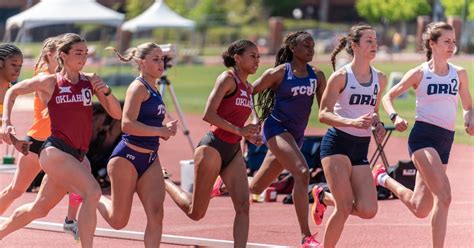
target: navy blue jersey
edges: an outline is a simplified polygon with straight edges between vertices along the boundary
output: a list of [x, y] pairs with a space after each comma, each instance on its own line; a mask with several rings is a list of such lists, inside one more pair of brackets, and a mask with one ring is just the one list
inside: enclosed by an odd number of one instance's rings
[[[136, 80], [138, 80], [148, 89], [150, 96], [146, 101], [142, 102], [140, 108], [137, 120], [145, 125], [157, 127], [162, 127], [166, 112], [166, 108], [160, 93], [156, 91], [141, 77], [137, 77]], [[122, 138], [125, 141], [139, 147], [151, 150], [157, 150], [159, 146], [159, 136], [136, 136], [123, 133]]]
[[307, 65], [308, 76], [303, 78], [299, 78], [294, 75], [290, 63], [285, 63], [285, 74], [282, 82], [276, 90], [275, 93], [275, 104], [271, 116], [280, 122], [293, 121], [304, 130], [308, 122], [309, 117], [314, 98], [314, 96], [317, 86], [317, 77], [311, 66]]

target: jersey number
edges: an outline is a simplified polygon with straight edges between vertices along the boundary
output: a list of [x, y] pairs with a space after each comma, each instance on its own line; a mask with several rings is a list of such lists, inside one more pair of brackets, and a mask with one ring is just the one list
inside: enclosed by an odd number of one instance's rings
[[91, 106], [92, 104], [92, 93], [91, 89], [86, 88], [81, 90], [82, 94], [83, 102], [83, 106]]

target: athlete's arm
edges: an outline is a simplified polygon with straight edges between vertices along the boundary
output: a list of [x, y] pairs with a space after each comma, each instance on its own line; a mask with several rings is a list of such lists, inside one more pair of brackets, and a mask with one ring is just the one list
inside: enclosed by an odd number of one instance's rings
[[[421, 66], [417, 66], [419, 67], [413, 69], [409, 71], [404, 75], [399, 83], [394, 86], [386, 93], [382, 99], [383, 106], [387, 114], [397, 113], [394, 107], [393, 102], [397, 97], [406, 92], [409, 88], [413, 87], [416, 88], [421, 81], [423, 74]], [[397, 115], [393, 121], [394, 124], [397, 131], [405, 131], [408, 127], [408, 122], [404, 119], [398, 115]]]
[[371, 114], [369, 113], [363, 116], [356, 119], [342, 118], [344, 117], [339, 116], [334, 113], [334, 107], [341, 92], [345, 86], [345, 82], [346, 76], [344, 70], [339, 70], [332, 74], [328, 81], [327, 86], [324, 92], [321, 100], [321, 104], [319, 114], [319, 121], [330, 126], [341, 127], [348, 127], [350, 126], [360, 128], [366, 128], [370, 127], [372, 120]]
[[45, 95], [51, 96], [52, 92], [54, 89], [54, 84], [56, 81], [55, 75], [40, 75], [32, 78], [24, 80], [16, 84], [7, 90], [4, 100], [3, 104], [2, 127], [2, 138], [6, 143], [11, 144], [10, 133], [15, 135], [15, 129], [10, 120], [11, 116], [11, 112], [14, 105], [15, 100], [17, 96], [35, 92], [35, 91], [40, 92], [42, 91], [48, 93]]
[[249, 124], [241, 128], [234, 125], [218, 115], [217, 111], [224, 97], [229, 94], [236, 90], [236, 85], [234, 80], [227, 72], [223, 72], [217, 79], [208, 99], [205, 109], [203, 120], [207, 122], [225, 130], [234, 134], [242, 136], [247, 136], [252, 135], [258, 132], [258, 125], [254, 124]]
[[92, 74], [86, 74], [93, 87], [93, 91], [100, 103], [104, 108], [109, 115], [113, 118], [119, 120], [121, 119], [122, 111], [120, 104], [116, 97], [113, 95], [110, 87], [106, 85], [104, 81], [94, 73]]
[[386, 131], [384, 126], [380, 120], [379, 113], [379, 108], [381, 100], [382, 93], [385, 89], [387, 84], [387, 79], [385, 74], [381, 72], [377, 73], [378, 80], [380, 87], [379, 91], [377, 93], [376, 99], [376, 104], [374, 107], [374, 112], [372, 115], [372, 125], [375, 129], [374, 134], [375, 139], [380, 143], [383, 139], [385, 135], [385, 131]]
[[472, 105], [472, 100], [471, 95], [469, 89], [469, 82], [466, 70], [464, 68], [459, 67], [458, 66], [457, 71], [460, 82], [459, 83], [459, 93], [461, 100], [463, 111], [465, 130], [469, 135], [474, 135], [474, 117]]
[[253, 84], [253, 94], [256, 94], [261, 92], [269, 88], [275, 89], [282, 81], [284, 74], [285, 70], [285, 66], [283, 65], [276, 66], [278, 67], [267, 69]]
[[320, 69], [315, 69], [318, 81], [317, 84], [316, 95], [318, 106], [321, 106], [321, 101], [324, 91], [326, 87], [327, 81], [326, 83], [326, 78], [323, 71], [319, 70]]

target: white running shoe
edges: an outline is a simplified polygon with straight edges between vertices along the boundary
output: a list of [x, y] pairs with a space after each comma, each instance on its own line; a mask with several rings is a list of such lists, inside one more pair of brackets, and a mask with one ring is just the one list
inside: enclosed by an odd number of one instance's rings
[[79, 242], [80, 240], [79, 234], [78, 231], [78, 225], [76, 220], [74, 220], [70, 223], [67, 222], [65, 218], [65, 220], [63, 224], [63, 229], [65, 232], [70, 234], [73, 235], [75, 241]]

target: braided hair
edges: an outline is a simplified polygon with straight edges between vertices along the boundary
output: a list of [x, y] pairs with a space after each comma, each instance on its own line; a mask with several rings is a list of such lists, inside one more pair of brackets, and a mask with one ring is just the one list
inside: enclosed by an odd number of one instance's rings
[[[126, 51], [126, 55], [125, 56], [119, 53], [117, 49], [114, 47], [107, 47], [106, 50], [113, 50], [116, 55], [120, 61], [125, 62], [129, 62], [133, 59], [136, 63], [138, 59], [145, 59], [145, 58], [153, 49], [160, 48], [156, 43], [149, 42], [138, 45], [139, 46], [135, 47], [131, 48]], [[138, 65], [138, 70], [140, 70], [139, 66]]]
[[352, 27], [347, 35], [343, 37], [339, 40], [339, 44], [337, 46], [333, 51], [331, 57], [331, 61], [333, 68], [334, 72], [336, 70], [335, 65], [336, 64], [335, 60], [336, 56], [341, 50], [345, 48], [346, 52], [352, 56], [354, 56], [354, 52], [351, 47], [352, 43], [359, 43], [360, 39], [362, 36], [362, 31], [367, 30], [373, 30], [375, 29], [371, 26], [366, 24], [359, 24], [361, 25], [352, 26]]
[[431, 60], [432, 54], [432, 50], [430, 45], [430, 41], [432, 41], [436, 42], [441, 35], [441, 31], [443, 30], [450, 31], [454, 31], [454, 28], [450, 25], [444, 22], [435, 22], [428, 24], [423, 34], [422, 35], [422, 42], [425, 52], [426, 50], [426, 55], [427, 61]]
[[[9, 43], [2, 43], [4, 44], [0, 44], [0, 60], [4, 62], [3, 63], [5, 63], [5, 60], [16, 55], [23, 56], [22, 52], [21, 51], [16, 45]], [[3, 64], [2, 65], [3, 68]]]
[[[302, 30], [297, 32], [289, 33], [284, 39], [284, 44], [280, 48], [277, 53], [275, 63], [275, 67], [282, 64], [293, 61], [293, 54], [292, 49], [297, 43], [302, 41], [308, 38], [312, 38], [311, 34]], [[274, 107], [275, 103], [275, 93], [273, 89], [269, 88], [258, 94], [256, 107], [258, 111], [257, 112], [257, 116], [262, 123], [271, 113]]]

